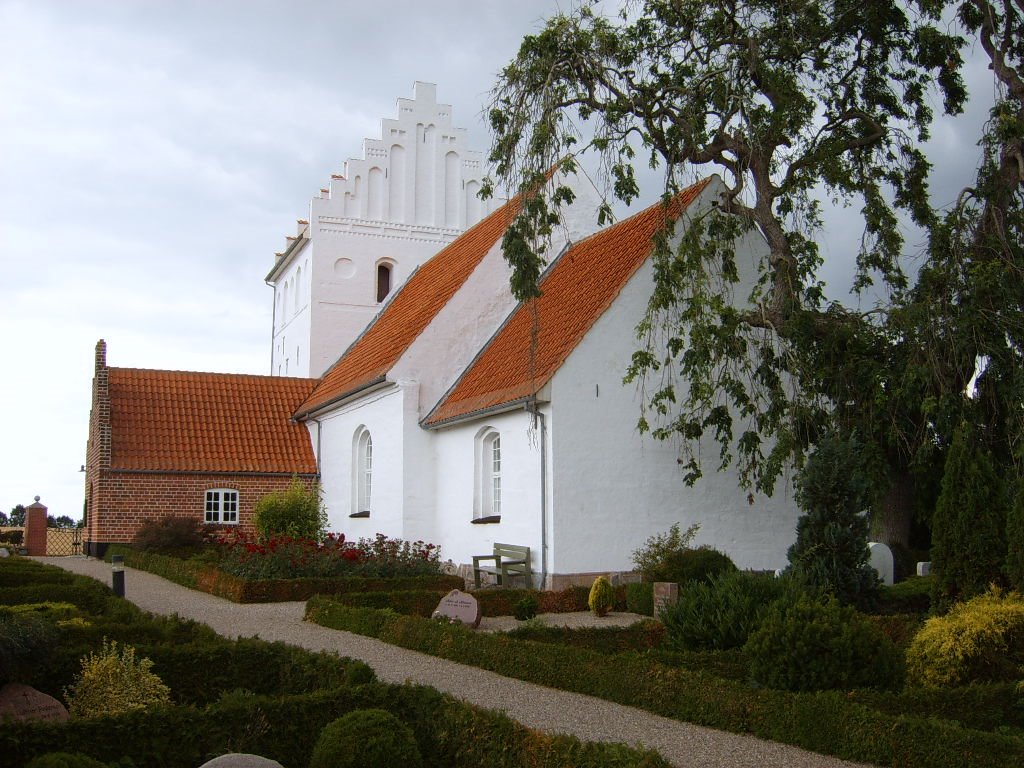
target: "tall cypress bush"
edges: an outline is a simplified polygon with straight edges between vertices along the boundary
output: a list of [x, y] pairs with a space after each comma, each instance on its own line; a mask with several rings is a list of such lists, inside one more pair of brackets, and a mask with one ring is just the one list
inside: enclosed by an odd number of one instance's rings
[[1008, 580], [1013, 588], [1024, 593], [1024, 477], [1017, 481], [1017, 490], [1014, 503], [1008, 511], [1006, 527], [1007, 553], [1005, 572]]
[[878, 594], [878, 576], [868, 563], [869, 557], [868, 541], [869, 521], [866, 513], [872, 497], [872, 487], [866, 471], [862, 448], [856, 438], [832, 436], [820, 442], [798, 478], [795, 498], [803, 513], [797, 521], [797, 540], [787, 553], [792, 574], [803, 582], [833, 595], [842, 603], [863, 606], [872, 602]]
[[932, 604], [944, 607], [956, 600], [969, 598], [985, 592], [991, 582], [1000, 580], [1007, 553], [1004, 534], [1007, 516], [1007, 500], [1005, 486], [997, 471], [990, 455], [968, 426], [964, 425], [955, 432], [946, 460], [940, 492], [933, 519], [931, 558], [936, 577]]

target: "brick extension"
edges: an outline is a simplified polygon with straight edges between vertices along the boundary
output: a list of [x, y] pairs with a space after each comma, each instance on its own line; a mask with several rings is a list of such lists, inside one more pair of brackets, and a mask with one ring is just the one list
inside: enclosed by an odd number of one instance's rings
[[265, 494], [288, 487], [293, 475], [309, 481], [318, 478], [316, 461], [306, 428], [291, 421], [290, 412], [311, 392], [317, 380], [280, 377], [109, 368], [106, 363], [106, 343], [100, 339], [96, 350], [86, 469], [86, 504], [84, 546], [86, 554], [101, 557], [108, 544], [130, 542], [141, 523], [169, 515], [193, 517], [203, 522], [206, 490], [225, 487], [239, 492], [239, 523], [230, 529], [251, 530], [254, 505]]

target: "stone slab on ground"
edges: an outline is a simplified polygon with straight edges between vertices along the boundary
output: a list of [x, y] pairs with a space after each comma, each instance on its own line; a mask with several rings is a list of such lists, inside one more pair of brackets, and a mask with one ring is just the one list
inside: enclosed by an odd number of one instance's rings
[[65, 706], [57, 699], [30, 686], [19, 683], [8, 683], [0, 687], [0, 719], [55, 721], [61, 722], [69, 719], [69, 713]]
[[215, 758], [203, 764], [200, 768], [284, 768], [279, 762], [256, 755], [241, 753], [229, 753]]

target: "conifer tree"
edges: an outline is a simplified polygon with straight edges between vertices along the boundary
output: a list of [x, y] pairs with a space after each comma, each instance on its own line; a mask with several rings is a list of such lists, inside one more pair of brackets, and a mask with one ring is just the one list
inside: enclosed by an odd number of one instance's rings
[[1014, 502], [1008, 511], [1006, 527], [1007, 555], [1005, 570], [1007, 578], [1014, 589], [1024, 592], [1024, 479], [1020, 479], [1018, 483]]
[[991, 582], [999, 580], [1007, 552], [1004, 530], [1007, 517], [1005, 487], [988, 452], [967, 425], [962, 425], [955, 434], [947, 456], [940, 494], [933, 518], [932, 563], [937, 579], [932, 601], [941, 606], [982, 593]]

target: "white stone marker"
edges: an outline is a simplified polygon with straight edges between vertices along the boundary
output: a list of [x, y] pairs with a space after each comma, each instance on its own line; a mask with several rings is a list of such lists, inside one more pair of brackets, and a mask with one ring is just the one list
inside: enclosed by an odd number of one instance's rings
[[894, 584], [894, 560], [891, 550], [886, 544], [878, 542], [870, 542], [868, 546], [870, 554], [869, 559], [869, 564], [874, 568], [885, 585], [890, 586]]

